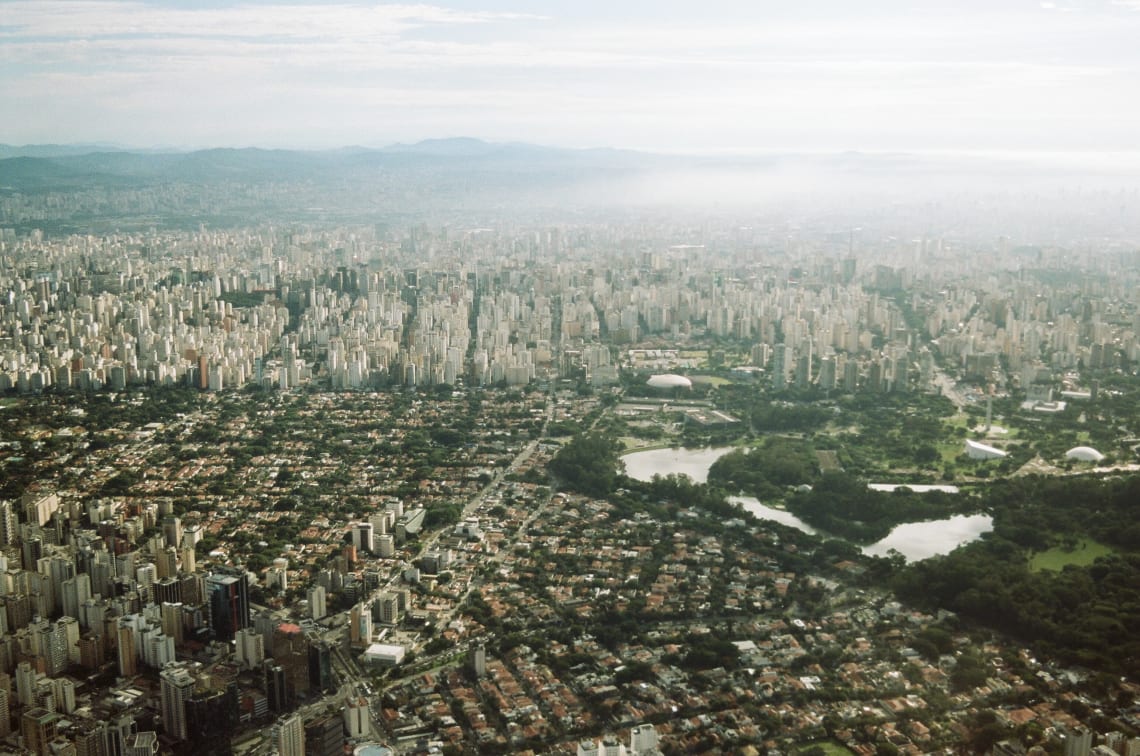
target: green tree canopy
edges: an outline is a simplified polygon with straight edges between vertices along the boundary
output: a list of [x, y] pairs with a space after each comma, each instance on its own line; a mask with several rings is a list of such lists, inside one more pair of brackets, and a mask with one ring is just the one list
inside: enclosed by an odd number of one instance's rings
[[625, 468], [618, 455], [622, 447], [617, 440], [599, 433], [585, 433], [575, 437], [561, 447], [548, 464], [549, 471], [557, 477], [564, 487], [590, 496], [604, 497], [616, 488], [619, 475]]

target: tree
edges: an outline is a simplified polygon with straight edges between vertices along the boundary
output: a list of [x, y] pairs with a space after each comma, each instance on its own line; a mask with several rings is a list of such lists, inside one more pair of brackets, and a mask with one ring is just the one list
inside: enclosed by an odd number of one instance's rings
[[575, 437], [561, 447], [548, 464], [549, 469], [565, 487], [590, 496], [605, 497], [617, 487], [618, 476], [624, 467], [618, 456], [622, 446], [617, 440], [599, 433], [586, 433]]

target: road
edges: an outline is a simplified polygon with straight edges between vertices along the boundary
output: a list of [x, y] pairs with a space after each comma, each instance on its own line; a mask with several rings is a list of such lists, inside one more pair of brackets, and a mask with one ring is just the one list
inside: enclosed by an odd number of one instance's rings
[[[546, 403], [544, 421], [538, 438], [524, 445], [507, 467], [501, 469], [486, 486], [470, 498], [464, 508], [462, 518], [474, 515], [486, 503], [487, 497], [501, 486], [506, 476], [516, 471], [532, 457], [541, 440], [545, 437], [547, 428], [553, 416], [554, 404], [552, 397], [548, 396]], [[441, 624], [446, 625], [454, 616], [476, 585], [476, 581], [473, 576], [466, 592], [455, 601], [455, 608], [441, 617]], [[450, 529], [445, 528], [433, 534], [424, 544], [420, 552], [421, 556], [436, 547], [444, 536], [450, 534]], [[536, 509], [520, 527], [519, 532], [523, 532], [545, 507], [548, 501], [544, 501]], [[384, 590], [400, 580], [399, 576], [393, 576]], [[517, 540], [517, 532], [510, 542]]]
[[[364, 686], [371, 684], [367, 673], [345, 645], [347, 624], [338, 623], [337, 627], [322, 631], [320, 635], [331, 647], [331, 659], [334, 675], [339, 684], [335, 691], [296, 709], [305, 719], [325, 711], [338, 711], [350, 697], [363, 696], [368, 700], [370, 732], [366, 737], [378, 742], [387, 741], [387, 735], [377, 719], [375, 689], [370, 696]], [[507, 475], [520, 469], [533, 455], [553, 416], [554, 404], [552, 397], [547, 397], [544, 422], [539, 438], [524, 445], [507, 466], [499, 470], [487, 484], [469, 498], [463, 509], [462, 518], [473, 516], [486, 504], [488, 497], [502, 486]], [[468, 650], [468, 643], [463, 643], [440, 654], [438, 658], [430, 661], [430, 668], [437, 668], [445, 663], [454, 663], [457, 654], [462, 655]], [[437, 547], [443, 538], [452, 532], [450, 527], [435, 532], [422, 542], [416, 558]], [[402, 580], [403, 569], [393, 570], [386, 582], [371, 594], [370, 598], [398, 587]], [[455, 601], [455, 608], [440, 618], [440, 624], [445, 625], [452, 619], [468, 596], [478, 585], [473, 577], [466, 592]], [[528, 516], [512, 539], [512, 543], [539, 515], [550, 500], [546, 500]], [[250, 752], [259, 754], [272, 744], [263, 739], [255, 745], [251, 744]], [[251, 605], [256, 611], [271, 611], [267, 606]], [[501, 562], [501, 555], [496, 555], [492, 560]]]
[[964, 409], [969, 403], [963, 394], [959, 390], [955, 381], [948, 376], [940, 369], [936, 367], [934, 369], [934, 383], [940, 387], [942, 395], [949, 399], [956, 407], [960, 411]]

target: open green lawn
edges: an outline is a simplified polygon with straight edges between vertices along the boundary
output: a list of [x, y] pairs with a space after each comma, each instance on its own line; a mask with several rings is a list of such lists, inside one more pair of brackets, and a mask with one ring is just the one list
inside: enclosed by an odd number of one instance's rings
[[691, 375], [690, 378], [694, 383], [700, 383], [709, 384], [717, 387], [734, 383], [732, 381], [724, 377], [708, 375]]
[[1081, 539], [1074, 550], [1068, 551], [1061, 547], [1057, 547], [1041, 552], [1034, 553], [1030, 560], [1030, 568], [1034, 571], [1046, 570], [1059, 571], [1067, 565], [1073, 565], [1084, 566], [1093, 563], [1097, 558], [1115, 553], [1113, 549], [1090, 539]]
[[647, 440], [629, 436], [623, 436], [619, 440], [625, 446], [626, 452], [641, 451], [646, 451], [660, 449], [671, 448], [676, 445], [676, 442]]
[[826, 741], [819, 741], [797, 746], [795, 750], [795, 754], [802, 754], [811, 750], [820, 749], [828, 756], [850, 756], [852, 752], [844, 746], [834, 741], [828, 740]]
[[964, 440], [956, 439], [956, 440], [944, 442], [939, 442], [936, 446], [940, 454], [941, 460], [944, 463], [955, 462], [957, 458], [963, 454], [965, 449]]

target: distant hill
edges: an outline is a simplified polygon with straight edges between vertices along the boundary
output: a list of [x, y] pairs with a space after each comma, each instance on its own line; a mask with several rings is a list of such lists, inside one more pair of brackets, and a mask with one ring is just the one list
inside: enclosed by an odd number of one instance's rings
[[59, 163], [52, 159], [37, 157], [13, 157], [0, 160], [0, 189], [10, 188], [26, 191], [46, 190], [55, 187], [66, 188], [82, 181], [80, 172]]
[[95, 144], [81, 144], [59, 145], [52, 144], [38, 145], [25, 145], [19, 146], [0, 144], [0, 159], [21, 157], [44, 158], [89, 154], [95, 152], [101, 152], [116, 151], [120, 149], [109, 145]]
[[641, 153], [612, 150], [573, 150], [516, 143], [491, 143], [471, 138], [431, 139], [411, 145], [398, 144], [379, 149], [353, 148], [322, 151], [270, 150], [254, 148], [235, 149], [223, 148], [184, 152], [152, 152], [87, 150], [82, 146], [32, 146], [16, 148], [0, 146], [0, 155], [20, 152], [37, 154], [0, 159], [0, 191], [40, 191], [54, 187], [59, 188], [136, 185], [184, 181], [212, 183], [222, 181], [327, 181], [381, 172], [407, 174], [410, 179], [423, 172], [437, 176], [442, 172], [458, 176], [474, 172], [485, 179], [490, 175], [523, 174], [580, 178], [586, 172], [648, 167], [671, 159]]
[[94, 195], [77, 204], [53, 205], [48, 216], [41, 211], [0, 216], [0, 224], [20, 228], [46, 227], [53, 233], [86, 232], [94, 228], [233, 226], [259, 222], [402, 222], [410, 219], [467, 217], [478, 223], [495, 217], [564, 217], [584, 210], [607, 212], [616, 208], [750, 208], [823, 202], [832, 199], [874, 207], [972, 190], [1031, 191], [1083, 182], [1135, 186], [1135, 173], [1067, 170], [1045, 162], [975, 156], [917, 155], [902, 153], [776, 154], [753, 156], [674, 156], [613, 149], [569, 149], [514, 142], [501, 143], [459, 137], [377, 148], [355, 147], [315, 151], [249, 148], [182, 151], [127, 150], [97, 145], [53, 145], [1, 146], [0, 194], [22, 193], [30, 199], [47, 192], [106, 191], [112, 193], [181, 185], [182, 190], [153, 197], [125, 196], [104, 203]]
[[381, 149], [381, 152], [396, 154], [410, 154], [452, 157], [483, 157], [501, 150], [505, 145], [489, 143], [479, 139], [467, 137], [456, 137], [454, 138], [432, 139], [425, 140], [412, 144], [405, 144], [397, 143]]
[[486, 180], [495, 176], [529, 176], [543, 183], [659, 172], [689, 171], [795, 175], [813, 178], [823, 174], [897, 180], [948, 176], [1038, 177], [1056, 172], [1025, 161], [988, 159], [975, 156], [919, 156], [903, 153], [846, 153], [815, 155], [794, 154], [704, 157], [669, 156], [618, 149], [569, 149], [522, 143], [494, 143], [466, 136], [375, 148], [355, 147], [318, 151], [247, 148], [223, 148], [181, 152], [128, 150], [97, 145], [0, 145], [0, 190], [40, 191], [58, 182], [58, 188], [179, 182], [335, 181], [398, 174], [416, 184], [421, 177], [449, 175], [457, 178]]
[[[155, 227], [230, 227], [265, 222], [355, 223], [402, 222], [413, 219], [469, 217], [478, 223], [488, 218], [539, 212], [558, 212], [584, 204], [599, 206], [604, 193], [600, 190], [675, 162], [670, 158], [610, 150], [572, 150], [514, 143], [500, 144], [458, 137], [376, 149], [358, 147], [321, 151], [275, 150], [253, 148], [160, 152], [45, 147], [11, 148], [41, 155], [0, 158], [0, 195], [21, 194], [35, 207], [44, 193], [89, 193], [80, 203], [53, 204], [28, 216], [13, 208], [10, 215], [0, 214], [0, 225], [23, 230], [38, 228], [54, 235]], [[162, 188], [181, 187], [173, 193]]]

